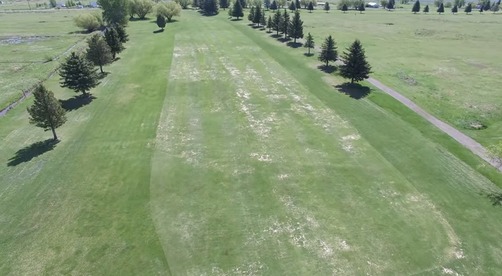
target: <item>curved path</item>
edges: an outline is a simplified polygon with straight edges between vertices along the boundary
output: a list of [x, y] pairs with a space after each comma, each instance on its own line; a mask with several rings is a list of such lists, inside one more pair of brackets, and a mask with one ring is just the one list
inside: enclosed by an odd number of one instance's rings
[[502, 171], [502, 164], [498, 161], [490, 157], [487, 150], [480, 144], [473, 139], [446, 123], [440, 120], [424, 110], [412, 101], [404, 96], [398, 92], [383, 84], [379, 81], [375, 79], [370, 77], [367, 81], [376, 87], [394, 98], [403, 104], [428, 121], [448, 135], [470, 150], [475, 154], [496, 168], [500, 171]]

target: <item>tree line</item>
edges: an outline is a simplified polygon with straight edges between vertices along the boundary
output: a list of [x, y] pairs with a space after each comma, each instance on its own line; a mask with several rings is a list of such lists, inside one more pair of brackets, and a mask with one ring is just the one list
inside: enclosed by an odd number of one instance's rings
[[[303, 29], [303, 23], [300, 12], [296, 7], [292, 1], [288, 9], [294, 14], [290, 19], [290, 13], [285, 8], [283, 11], [277, 10], [268, 16], [267, 21], [265, 11], [261, 5], [252, 6], [249, 11], [248, 20], [252, 22], [253, 27], [264, 29], [268, 29], [269, 34], [275, 30], [275, 37], [279, 37], [283, 40], [293, 39], [293, 46], [297, 46], [297, 39], [304, 38]], [[351, 84], [368, 78], [372, 68], [366, 60], [365, 52], [360, 41], [356, 39], [346, 50], [340, 58], [339, 73], [343, 78], [350, 79]], [[326, 38], [321, 47], [321, 50], [318, 57], [319, 61], [323, 62], [325, 68], [329, 67], [329, 62], [334, 62], [338, 60], [338, 53], [335, 41], [331, 35]], [[230, 18], [235, 17], [237, 21], [244, 16], [242, 4], [239, 0], [237, 0], [229, 11]], [[309, 32], [303, 45], [308, 49], [307, 56], [311, 56], [311, 49], [315, 48], [315, 43], [312, 35]]]
[[[108, 13], [105, 8], [102, 15], [108, 24], [103, 31], [92, 35], [87, 41], [87, 49], [84, 54], [73, 52], [63, 61], [59, 70], [60, 82], [60, 86], [64, 88], [69, 88], [77, 93], [81, 93], [83, 97], [90, 97], [90, 90], [98, 85], [100, 77], [104, 76], [103, 66], [111, 63], [116, 59], [116, 55], [125, 49], [123, 45], [129, 40], [125, 28], [127, 21], [122, 18], [127, 15], [116, 11]], [[57, 142], [58, 138], [55, 130], [66, 122], [66, 111], [62, 106], [60, 101], [55, 98], [53, 92], [47, 89], [41, 84], [35, 88], [33, 93], [34, 97], [34, 101], [32, 105], [27, 108], [30, 123], [42, 128], [46, 131], [51, 130], [53, 135], [53, 140]], [[123, 3], [123, 0], [110, 0]], [[96, 67], [99, 67], [100, 75]], [[110, 5], [112, 8], [117, 6]]]

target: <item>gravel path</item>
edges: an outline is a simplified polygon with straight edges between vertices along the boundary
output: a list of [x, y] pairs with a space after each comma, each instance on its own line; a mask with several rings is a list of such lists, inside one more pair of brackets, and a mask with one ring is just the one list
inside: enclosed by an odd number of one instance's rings
[[433, 116], [420, 107], [412, 101], [404, 96], [398, 92], [383, 84], [374, 78], [370, 78], [366, 80], [376, 87], [394, 98], [406, 106], [441, 130], [470, 150], [475, 154], [496, 168], [500, 171], [502, 171], [502, 164], [496, 160], [490, 157], [487, 150], [480, 144], [473, 139], [462, 133], [458, 130], [446, 123]]

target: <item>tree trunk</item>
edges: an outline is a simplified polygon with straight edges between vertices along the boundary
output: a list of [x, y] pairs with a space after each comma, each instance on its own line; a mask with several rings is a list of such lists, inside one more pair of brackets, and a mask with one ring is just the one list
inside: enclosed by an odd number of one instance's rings
[[310, 47], [308, 47], [308, 55], [310, 55]]
[[294, 37], [294, 44], [296, 44], [296, 37]]
[[102, 68], [102, 65], [100, 63], [100, 70], [103, 75], [104, 72]]
[[53, 139], [54, 141], [58, 141], [58, 138], [56, 134], [55, 129], [56, 128], [52, 127], [51, 128], [53, 135]]
[[354, 78], [351, 78], [351, 84], [355, 83], [354, 82]]

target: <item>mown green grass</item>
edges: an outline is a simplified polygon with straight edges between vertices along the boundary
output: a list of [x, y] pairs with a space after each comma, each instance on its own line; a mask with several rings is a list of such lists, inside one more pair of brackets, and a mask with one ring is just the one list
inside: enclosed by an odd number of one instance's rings
[[[387, 96], [373, 89], [368, 97], [356, 101], [334, 88], [343, 80], [317, 71], [312, 58], [302, 56], [302, 49], [291, 49], [262, 32], [249, 28], [244, 21], [230, 22], [225, 15], [203, 17], [194, 12], [184, 12], [179, 22], [169, 24], [164, 33], [152, 34], [156, 27], [152, 22], [131, 22], [128, 29], [131, 39], [120, 60], [105, 69], [111, 72], [92, 93], [97, 97], [90, 104], [68, 113], [68, 123], [58, 130], [62, 141], [54, 149], [13, 166], [6, 165], [18, 150], [49, 137], [27, 123], [26, 102], [0, 119], [0, 155], [4, 160], [0, 170], [0, 259], [0, 274], [185, 275], [261, 274], [310, 275], [343, 274], [439, 274], [451, 271], [463, 274], [496, 274], [500, 269], [500, 208], [492, 206], [484, 194], [499, 190], [500, 181], [494, 170]], [[62, 100], [74, 97], [73, 92], [59, 88], [54, 77], [47, 84]], [[493, 174], [489, 180], [477, 170]]]
[[[502, 81], [498, 76], [502, 68], [501, 58], [496, 49], [502, 41], [500, 36], [494, 35], [502, 21], [501, 13], [494, 14], [490, 12], [480, 14], [476, 11], [471, 15], [461, 13], [454, 15], [450, 13], [439, 15], [434, 12], [427, 14], [411, 14], [411, 6], [404, 9], [398, 9], [392, 12], [379, 9], [368, 9], [362, 14], [353, 10], [345, 14], [335, 9], [328, 13], [320, 11], [302, 13], [302, 18], [305, 22], [305, 31], [313, 34], [319, 47], [327, 35], [333, 35], [341, 52], [356, 39], [361, 40], [374, 71], [373, 76], [381, 81], [412, 99], [431, 113], [450, 123], [486, 146], [496, 143], [500, 138], [502, 115], [498, 107], [502, 102], [498, 88], [502, 85]], [[482, 130], [470, 130], [470, 125], [477, 122], [485, 125], [489, 128]]]
[[[0, 122], [0, 128], [2, 165], [0, 171], [1, 194], [0, 237], [0, 275], [79, 274], [108, 275], [151, 275], [165, 272], [167, 265], [150, 217], [149, 191], [150, 161], [158, 118], [164, 97], [173, 43], [173, 33], [167, 32], [156, 36], [152, 32], [157, 27], [147, 22], [142, 22], [129, 27], [131, 40], [120, 60], [105, 69], [111, 74], [92, 92], [96, 99], [90, 104], [68, 113], [68, 123], [57, 131], [62, 140], [53, 150], [13, 167], [7, 165], [18, 150], [49, 137], [40, 130], [28, 124], [25, 108], [31, 101], [26, 102], [7, 114]], [[58, 98], [69, 99], [77, 94], [58, 88], [58, 78], [53, 78], [47, 84], [55, 93]], [[17, 160], [26, 160], [32, 157], [28, 154]], [[169, 25], [168, 30], [176, 29], [176, 25]]]
[[73, 18], [84, 11], [53, 10], [41, 12], [0, 13], [0, 109], [4, 108], [22, 96], [23, 92], [31, 88], [34, 84], [46, 79], [50, 73], [59, 67], [59, 63], [64, 60], [64, 53], [70, 49], [80, 52], [84, 46], [86, 34], [82, 34], [73, 22]]

